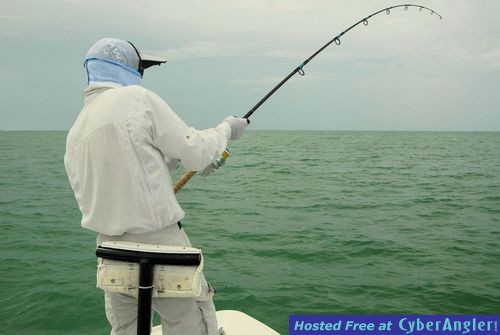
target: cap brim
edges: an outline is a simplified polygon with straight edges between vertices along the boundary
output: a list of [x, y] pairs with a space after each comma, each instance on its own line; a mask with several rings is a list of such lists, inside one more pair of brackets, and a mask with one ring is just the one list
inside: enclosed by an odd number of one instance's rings
[[142, 63], [142, 67], [145, 69], [155, 65], [160, 65], [167, 62], [167, 59], [163, 57], [148, 54], [140, 51], [140, 55]]

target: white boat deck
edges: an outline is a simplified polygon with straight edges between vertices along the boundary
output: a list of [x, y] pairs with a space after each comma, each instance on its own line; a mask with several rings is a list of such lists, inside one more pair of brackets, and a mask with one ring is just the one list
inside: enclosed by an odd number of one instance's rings
[[[219, 329], [222, 327], [223, 331], [222, 335], [281, 335], [264, 324], [244, 313], [232, 310], [216, 311]], [[152, 330], [152, 335], [162, 335], [161, 326], [155, 326]]]

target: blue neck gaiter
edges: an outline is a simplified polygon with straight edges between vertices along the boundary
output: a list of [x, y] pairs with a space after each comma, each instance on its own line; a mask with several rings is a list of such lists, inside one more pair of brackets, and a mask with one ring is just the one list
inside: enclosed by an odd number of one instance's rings
[[119, 84], [123, 86], [135, 85], [139, 85], [142, 78], [142, 75], [136, 70], [114, 61], [97, 58], [86, 58], [84, 64], [87, 72], [88, 84], [90, 85], [105, 82], [111, 82]]

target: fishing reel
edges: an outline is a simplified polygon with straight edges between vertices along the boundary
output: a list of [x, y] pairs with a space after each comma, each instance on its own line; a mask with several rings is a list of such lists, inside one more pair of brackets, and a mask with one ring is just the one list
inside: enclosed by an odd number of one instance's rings
[[206, 167], [202, 172], [202, 176], [207, 176], [212, 173], [216, 170], [223, 166], [225, 162], [230, 155], [229, 150], [226, 148], [217, 159]]

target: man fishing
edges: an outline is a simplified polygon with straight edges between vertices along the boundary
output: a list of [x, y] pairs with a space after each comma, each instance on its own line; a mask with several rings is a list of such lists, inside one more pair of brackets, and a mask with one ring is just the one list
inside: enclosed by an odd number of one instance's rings
[[[84, 91], [84, 106], [68, 134], [64, 161], [67, 174], [82, 215], [81, 226], [97, 232], [97, 244], [107, 241], [122, 241], [175, 246], [190, 246], [190, 241], [179, 223], [185, 214], [178, 203], [174, 194], [170, 172], [181, 163], [187, 170], [200, 171], [216, 160], [225, 149], [229, 140], [236, 140], [240, 138], [249, 122], [246, 118], [229, 117], [214, 128], [198, 130], [188, 126], [159, 96], [140, 85], [144, 70], [154, 65], [165, 63], [165, 59], [141, 53], [131, 42], [113, 38], [105, 38], [96, 42], [87, 53], [84, 63], [88, 79], [88, 85]], [[203, 278], [203, 294], [198, 298], [153, 298], [153, 308], [161, 317], [163, 334], [217, 335], [217, 325], [212, 297], [214, 292]], [[105, 308], [112, 335], [135, 334], [137, 327], [137, 298], [121, 293], [105, 292]]]

